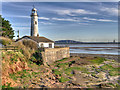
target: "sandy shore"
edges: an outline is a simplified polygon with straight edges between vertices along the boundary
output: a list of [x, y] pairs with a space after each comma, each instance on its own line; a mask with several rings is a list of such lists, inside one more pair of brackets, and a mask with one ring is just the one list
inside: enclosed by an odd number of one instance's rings
[[89, 56], [98, 57], [103, 57], [107, 59], [115, 60], [119, 62], [120, 62], [119, 58], [120, 60], [120, 55], [114, 55], [102, 54], [87, 54], [75, 53], [70, 53], [70, 56], [74, 56], [85, 57], [91, 57]]

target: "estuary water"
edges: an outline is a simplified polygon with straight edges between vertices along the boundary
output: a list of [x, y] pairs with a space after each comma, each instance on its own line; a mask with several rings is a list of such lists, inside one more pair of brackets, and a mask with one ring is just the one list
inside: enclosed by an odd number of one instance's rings
[[75, 53], [90, 54], [106, 54], [115, 55], [120, 55], [119, 53], [120, 51], [120, 49], [118, 49], [118, 44], [54, 44], [57, 46], [69, 46], [70, 48], [70, 53]]

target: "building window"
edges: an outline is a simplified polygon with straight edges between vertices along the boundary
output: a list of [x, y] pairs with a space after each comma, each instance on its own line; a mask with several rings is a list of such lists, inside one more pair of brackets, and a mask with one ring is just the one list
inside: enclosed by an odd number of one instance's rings
[[49, 44], [49, 48], [52, 48], [52, 44]]
[[41, 47], [44, 47], [43, 43], [41, 43]]
[[37, 21], [35, 21], [35, 24], [37, 24]]

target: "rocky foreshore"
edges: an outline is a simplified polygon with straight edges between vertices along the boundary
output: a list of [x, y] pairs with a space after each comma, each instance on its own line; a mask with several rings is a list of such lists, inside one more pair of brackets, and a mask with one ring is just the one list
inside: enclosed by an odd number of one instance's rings
[[103, 57], [107, 59], [114, 60], [118, 61], [119, 62], [120, 55], [116, 55], [104, 54], [89, 54], [77, 53], [70, 53], [70, 56], [74, 56], [85, 57], [91, 57], [89, 56], [96, 57]]
[[[8, 88], [10, 86], [14, 88], [116, 88], [120, 87], [119, 82], [120, 84], [119, 79], [120, 73], [117, 71], [120, 70], [120, 66], [119, 68], [120, 63], [114, 60], [115, 56], [107, 55], [100, 56], [101, 55], [82, 54], [72, 54], [71, 57], [67, 58], [64, 58], [55, 62], [52, 64], [46, 64], [49, 66], [42, 65], [38, 65], [35, 63], [31, 61], [26, 62], [23, 58], [24, 56], [19, 52], [5, 52], [7, 53], [3, 53], [3, 57], [2, 64], [3, 67], [2, 72], [4, 76], [3, 75], [2, 84], [5, 85], [3, 86]], [[110, 59], [107, 59], [103, 58], [103, 56], [105, 56]], [[26, 66], [25, 68], [25, 63], [27, 64]], [[7, 68], [7, 69], [5, 68], [6, 66]], [[112, 57], [111, 59], [110, 56]], [[19, 65], [18, 63], [19, 61]]]

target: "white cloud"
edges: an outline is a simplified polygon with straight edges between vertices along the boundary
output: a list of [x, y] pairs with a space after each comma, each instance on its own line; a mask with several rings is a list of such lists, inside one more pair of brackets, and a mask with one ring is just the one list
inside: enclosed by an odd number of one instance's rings
[[118, 21], [107, 19], [98, 19], [85, 17], [82, 19], [93, 21], [106, 22], [116, 22]]
[[118, 16], [118, 8], [107, 8], [105, 7], [100, 10], [108, 13], [111, 15], [115, 15]]
[[52, 20], [63, 21], [72, 21], [77, 22], [80, 21], [76, 19], [64, 18], [52, 18]]
[[65, 10], [54, 10], [57, 14], [61, 15], [65, 15], [76, 16], [82, 14], [97, 14], [97, 12], [93, 12], [82, 9], [67, 9]]
[[44, 17], [38, 17], [38, 19], [49, 20], [50, 20], [50, 18]]
[[45, 22], [38, 22], [45, 25], [51, 25], [53, 23]]
[[[18, 15], [11, 15], [7, 16], [6, 14], [6, 17], [11, 17], [24, 18], [32, 18], [30, 16], [26, 16]], [[38, 17], [38, 19], [46, 20], [50, 20], [50, 18], [44, 17]]]

